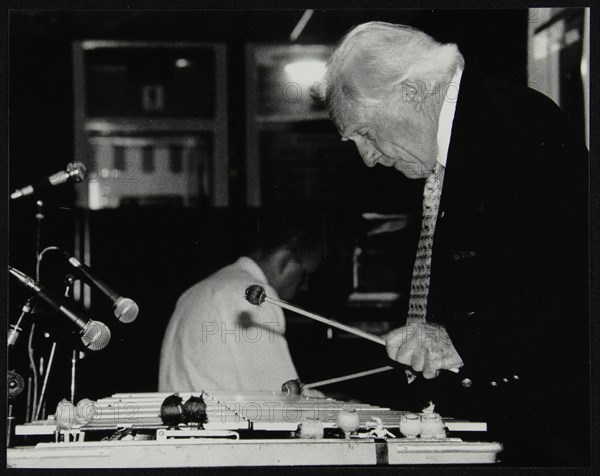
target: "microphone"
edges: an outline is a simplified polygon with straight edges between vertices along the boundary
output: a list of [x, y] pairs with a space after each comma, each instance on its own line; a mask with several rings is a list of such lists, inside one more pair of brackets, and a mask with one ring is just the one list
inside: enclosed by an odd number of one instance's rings
[[109, 343], [111, 335], [109, 328], [104, 323], [91, 320], [86, 317], [79, 315], [65, 304], [62, 299], [50, 291], [46, 289], [26, 274], [10, 266], [9, 267], [9, 272], [18, 279], [21, 283], [35, 292], [35, 296], [45, 303], [52, 311], [60, 313], [65, 316], [80, 329], [81, 341], [88, 349], [95, 351], [103, 349]]
[[91, 269], [75, 258], [63, 251], [68, 260], [84, 281], [95, 287], [107, 296], [113, 303], [113, 311], [118, 320], [124, 323], [129, 323], [135, 320], [139, 311], [138, 305], [131, 299], [120, 295], [100, 280], [93, 276]]
[[72, 162], [67, 165], [66, 171], [61, 171], [46, 178], [33, 185], [29, 185], [23, 188], [17, 190], [11, 194], [10, 199], [16, 199], [33, 194], [33, 193], [45, 188], [61, 185], [69, 181], [76, 182], [82, 181], [86, 176], [86, 167], [80, 162]]
[[7, 390], [9, 401], [12, 401], [16, 397], [23, 391], [25, 384], [22, 376], [15, 371], [9, 370], [7, 373]]

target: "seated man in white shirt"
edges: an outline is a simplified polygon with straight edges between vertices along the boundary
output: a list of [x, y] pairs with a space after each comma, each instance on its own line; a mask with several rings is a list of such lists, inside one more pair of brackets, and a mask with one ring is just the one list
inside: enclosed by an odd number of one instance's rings
[[308, 277], [317, 267], [321, 259], [321, 242], [317, 234], [289, 226], [263, 236], [253, 251], [189, 288], [178, 300], [164, 337], [161, 351], [159, 377], [159, 392], [170, 392], [212, 390], [235, 391], [280, 391], [283, 382], [298, 378], [285, 337], [285, 321], [282, 308], [267, 302], [258, 307], [251, 304], [245, 299], [245, 289], [254, 283], [263, 286], [268, 296], [290, 301], [307, 282]]

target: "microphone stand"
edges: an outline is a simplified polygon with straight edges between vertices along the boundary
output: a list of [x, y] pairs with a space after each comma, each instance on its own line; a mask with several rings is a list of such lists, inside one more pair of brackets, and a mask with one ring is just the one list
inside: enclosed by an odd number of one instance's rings
[[[51, 350], [48, 363], [44, 373], [44, 380], [37, 408], [35, 415], [35, 420], [39, 420], [38, 419], [40, 415], [40, 412], [44, 404], [44, 399], [48, 381], [51, 369], [53, 364], [55, 352], [57, 345], [54, 340]], [[43, 419], [45, 415], [42, 415]]]
[[[29, 334], [28, 345], [28, 352], [30, 363], [30, 367], [33, 374], [33, 389], [30, 388], [31, 378], [28, 378], [27, 407], [26, 410], [26, 422], [31, 422], [34, 418], [34, 412], [37, 406], [37, 402], [38, 372], [35, 365], [32, 344], [35, 333], [35, 323], [32, 323]], [[42, 221], [45, 217], [43, 213], [43, 206], [44, 204], [42, 200], [37, 200], [36, 204], [38, 208], [35, 215], [36, 223], [36, 240], [35, 249], [36, 271], [36, 281], [40, 282], [40, 264], [43, 252], [40, 251], [41, 245], [41, 239]]]
[[[74, 405], [75, 399], [76, 377], [76, 366], [78, 359], [78, 351], [75, 347], [72, 351], [71, 364], [71, 386], [70, 384], [71, 400], [70, 400]], [[69, 297], [73, 290], [75, 278], [72, 274], [68, 274], [65, 279], [66, 282], [65, 297]]]
[[12, 443], [14, 427], [13, 405], [9, 397], [8, 408], [7, 418], [6, 439], [6, 447], [8, 448], [12, 447]]
[[[8, 401], [7, 424], [6, 443], [8, 448], [12, 446], [12, 441], [14, 434], [14, 422], [15, 418], [13, 415], [13, 400], [23, 391], [23, 379], [16, 372], [9, 370], [7, 373], [7, 387]], [[26, 314], [32, 313], [31, 298], [21, 308], [21, 314], [18, 319], [16, 324], [10, 326], [10, 330], [7, 339], [7, 361], [9, 361], [9, 352], [11, 347], [14, 347], [22, 330], [21, 323]], [[27, 403], [29, 406], [29, 398]], [[25, 411], [29, 412], [29, 408]]]
[[[33, 421], [35, 411], [37, 403], [38, 372], [36, 368], [33, 353], [32, 343], [35, 332], [35, 323], [32, 323], [29, 334], [28, 343], [28, 354], [30, 362], [30, 366], [34, 379], [28, 378], [27, 405], [25, 418], [27, 423]], [[42, 255], [41, 249], [41, 239], [42, 221], [45, 217], [43, 213], [43, 206], [44, 204], [42, 200], [37, 200], [36, 204], [38, 208], [35, 215], [36, 223], [36, 240], [35, 249], [36, 271], [36, 281], [40, 281], [40, 263]], [[15, 341], [19, 331], [18, 324], [21, 322], [22, 315], [17, 324], [17, 328], [14, 335]], [[33, 383], [33, 389], [31, 389], [30, 383]], [[31, 308], [28, 312], [32, 312]]]
[[7, 425], [7, 429], [6, 438], [7, 448], [11, 447], [14, 435], [14, 422], [15, 418], [13, 415], [13, 402], [24, 389], [24, 382], [22, 377], [17, 373], [13, 371], [7, 371], [7, 390], [8, 402]]
[[[35, 416], [36, 421], [39, 418], [40, 412], [44, 403], [45, 393], [50, 373], [54, 360], [55, 351], [57, 346], [56, 340], [52, 345], [51, 351], [47, 367], [46, 366], [44, 381]], [[73, 276], [70, 274], [65, 277], [65, 286], [64, 296], [69, 297], [75, 280]], [[74, 392], [75, 364], [73, 361], [72, 368], [71, 396], [73, 400]], [[72, 350], [75, 357], [76, 350]], [[42, 414], [42, 419], [46, 416]]]
[[40, 255], [41, 241], [41, 233], [42, 221], [45, 217], [43, 213], [43, 205], [44, 205], [42, 200], [37, 200], [36, 204], [38, 205], [38, 210], [35, 216], [37, 221], [36, 228], [36, 249], [35, 251], [36, 261], [38, 265], [36, 268], [36, 281], [40, 281], [39, 270], [39, 260], [41, 259]]
[[[50, 354], [48, 365], [45, 370], [40, 365], [39, 377], [45, 376], [41, 394], [38, 403], [38, 370], [36, 367], [33, 352], [32, 343], [35, 330], [35, 324], [32, 324], [29, 337], [29, 349], [28, 349], [31, 367], [33, 374], [33, 401], [30, 407], [29, 395], [31, 395], [28, 390], [27, 417], [27, 421], [30, 422], [38, 418], [41, 409], [49, 375], [53, 361], [54, 354], [56, 347], [56, 342], [53, 342]], [[39, 200], [36, 202], [38, 210], [35, 216], [37, 221], [36, 230], [36, 248], [35, 252], [36, 260], [36, 281], [40, 282], [40, 267], [44, 254], [48, 251], [59, 250], [59, 247], [51, 246], [40, 251], [41, 245], [41, 235], [42, 221], [45, 217], [43, 213], [43, 202]], [[31, 415], [29, 412], [31, 408]]]
[[[22, 330], [21, 324], [25, 316], [33, 312], [32, 298], [29, 298], [21, 308], [21, 313], [16, 324], [9, 326], [9, 330], [7, 338], [7, 361], [10, 362], [10, 349], [15, 346]], [[9, 425], [7, 432], [7, 447], [10, 447], [12, 436], [12, 425], [15, 418], [12, 414], [13, 407], [12, 402], [16, 395], [10, 395], [11, 390], [9, 385], [9, 395], [8, 414], [7, 421]], [[25, 415], [25, 420], [29, 422], [29, 416], [31, 409], [31, 376], [29, 379]]]

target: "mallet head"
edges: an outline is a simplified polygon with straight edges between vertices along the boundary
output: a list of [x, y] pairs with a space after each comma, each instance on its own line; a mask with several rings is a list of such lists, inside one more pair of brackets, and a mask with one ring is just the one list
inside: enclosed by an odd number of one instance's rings
[[266, 293], [264, 287], [257, 285], [251, 285], [246, 289], [245, 294], [246, 300], [252, 304], [258, 306], [264, 302], [266, 297]]

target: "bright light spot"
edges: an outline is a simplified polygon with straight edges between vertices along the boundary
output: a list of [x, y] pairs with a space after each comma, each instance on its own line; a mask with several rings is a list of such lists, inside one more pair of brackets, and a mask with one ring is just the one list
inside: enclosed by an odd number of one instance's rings
[[185, 58], [180, 58], [175, 61], [175, 66], [178, 68], [186, 68], [191, 66], [191, 61]]
[[577, 29], [571, 29], [566, 33], [564, 37], [565, 43], [567, 46], [577, 42], [580, 40], [580, 35]]
[[287, 74], [290, 80], [302, 84], [312, 84], [322, 80], [326, 71], [326, 63], [322, 61], [310, 60], [300, 61], [286, 64], [284, 68], [285, 73]]

